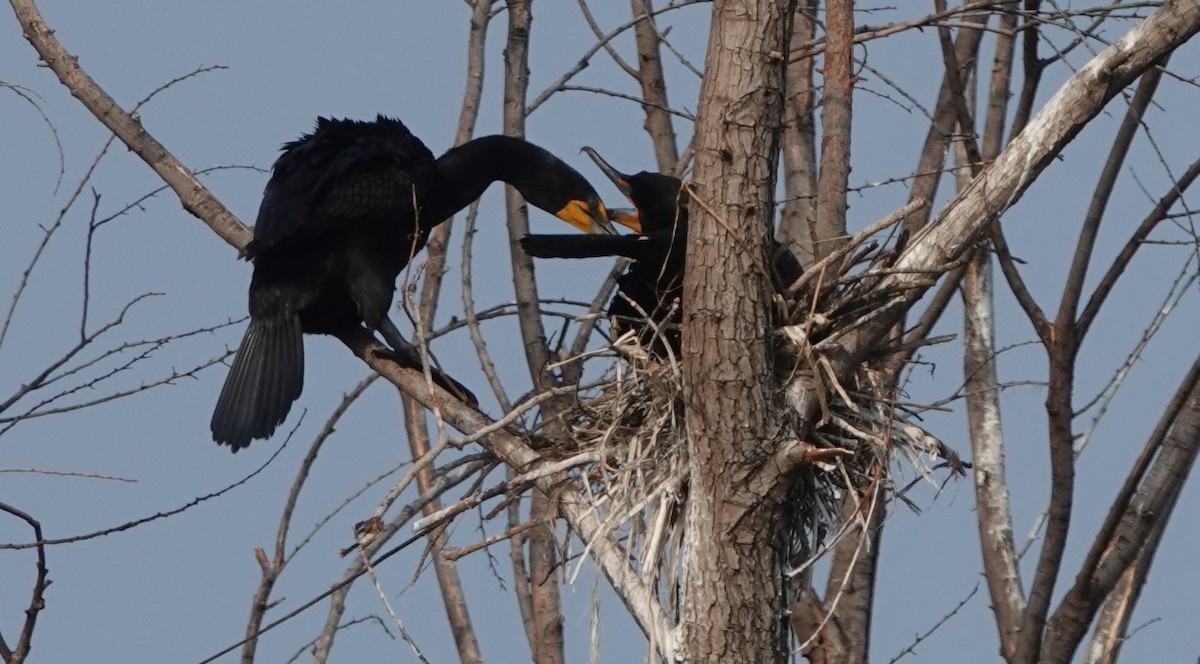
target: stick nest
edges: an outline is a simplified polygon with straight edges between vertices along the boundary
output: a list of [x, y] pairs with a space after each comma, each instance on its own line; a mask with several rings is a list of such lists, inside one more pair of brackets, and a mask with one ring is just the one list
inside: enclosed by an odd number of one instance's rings
[[[821, 273], [810, 271], [794, 284], [776, 284], [776, 362], [787, 419], [799, 422], [804, 404], [798, 395], [817, 395], [819, 403], [811, 432], [804, 438], [779, 439], [777, 447], [789, 446], [794, 468], [784, 479], [791, 548], [786, 566], [792, 574], [804, 570], [842, 536], [865, 532], [869, 508], [879, 500], [903, 499], [908, 488], [923, 478], [940, 487], [932, 473], [942, 467], [962, 475], [969, 466], [954, 451], [916, 424], [914, 414], [898, 406], [891, 373], [865, 362], [848, 377], [838, 381], [822, 351], [839, 336], [863, 324], [889, 295], [878, 289], [903, 241], [888, 252], [871, 246], [819, 264]], [[605, 524], [606, 534], [619, 540], [640, 574], [667, 598], [675, 598], [686, 508], [689, 467], [681, 376], [678, 363], [653, 360], [633, 339], [617, 339], [610, 348], [621, 360], [610, 364], [600, 386], [579, 395], [577, 406], [561, 416], [568, 439], [560, 439], [552, 453], [564, 457], [590, 455], [593, 461], [576, 467], [578, 486]], [[917, 478], [906, 485], [901, 477], [914, 470]]]

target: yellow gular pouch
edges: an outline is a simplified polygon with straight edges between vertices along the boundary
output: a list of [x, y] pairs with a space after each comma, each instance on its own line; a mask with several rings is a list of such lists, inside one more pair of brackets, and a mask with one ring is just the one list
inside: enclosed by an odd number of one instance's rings
[[556, 212], [555, 216], [588, 234], [609, 234], [613, 232], [608, 223], [608, 213], [602, 202], [589, 203], [583, 200], [573, 199]]
[[639, 235], [643, 234], [642, 227], [639, 214], [636, 209], [621, 208], [609, 210], [609, 220], [626, 227]]

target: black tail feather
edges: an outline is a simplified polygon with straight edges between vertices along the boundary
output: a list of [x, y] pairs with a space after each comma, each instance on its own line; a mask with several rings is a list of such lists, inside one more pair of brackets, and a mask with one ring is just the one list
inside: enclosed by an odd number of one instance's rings
[[229, 445], [235, 453], [255, 439], [269, 438], [286, 417], [292, 404], [299, 396], [303, 387], [303, 341], [298, 317], [283, 319], [252, 319], [237, 353], [217, 402], [210, 425], [214, 441]]

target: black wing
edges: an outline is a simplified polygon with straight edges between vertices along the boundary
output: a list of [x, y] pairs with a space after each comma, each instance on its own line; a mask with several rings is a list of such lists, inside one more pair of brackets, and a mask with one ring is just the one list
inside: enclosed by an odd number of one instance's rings
[[267, 248], [281, 241], [319, 236], [361, 223], [386, 222], [396, 223], [403, 218], [412, 219], [415, 202], [423, 200], [432, 184], [433, 155], [401, 122], [382, 117], [373, 122], [320, 119], [314, 132], [286, 145], [283, 153], [276, 162], [261, 203], [255, 227], [255, 244], [257, 249]]

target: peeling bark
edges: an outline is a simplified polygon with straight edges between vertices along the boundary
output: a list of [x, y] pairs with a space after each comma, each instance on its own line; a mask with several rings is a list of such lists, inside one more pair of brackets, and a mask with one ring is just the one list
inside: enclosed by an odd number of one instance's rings
[[973, 462], [977, 517], [983, 565], [1004, 657], [1010, 659], [1015, 655], [1017, 631], [1025, 604], [1014, 544], [1000, 416], [999, 392], [995, 354], [991, 254], [980, 250], [969, 265], [962, 285], [965, 318], [964, 383]]

